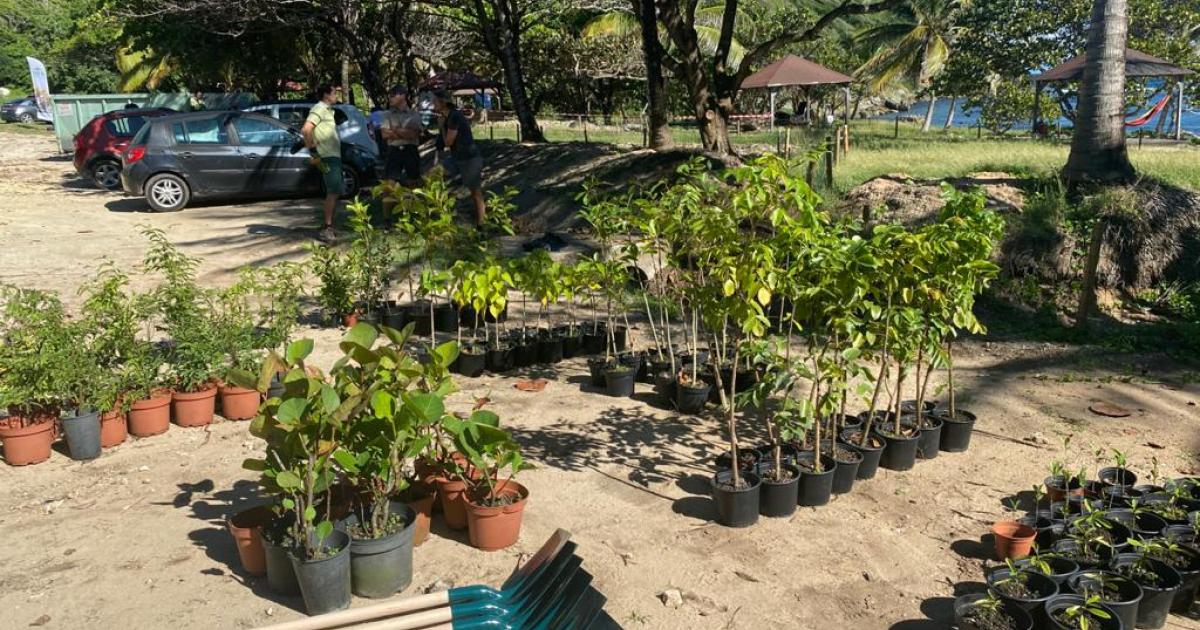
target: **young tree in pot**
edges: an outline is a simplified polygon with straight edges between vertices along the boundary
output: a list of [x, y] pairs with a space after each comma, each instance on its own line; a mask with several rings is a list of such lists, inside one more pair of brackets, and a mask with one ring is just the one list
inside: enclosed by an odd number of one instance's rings
[[[519, 447], [508, 433], [499, 428], [499, 417], [491, 411], [477, 408], [465, 420], [451, 414], [444, 418], [443, 425], [452, 437], [457, 450], [479, 474], [475, 476], [464, 476], [463, 481], [468, 485], [467, 498], [467, 518], [469, 537], [472, 545], [484, 551], [495, 551], [514, 545], [519, 537], [523, 513], [529, 493], [525, 487], [514, 480], [516, 474], [532, 467], [521, 458]], [[506, 470], [507, 478], [500, 479]]]
[[1177, 541], [1165, 538], [1159, 538], [1143, 541], [1130, 540], [1130, 544], [1141, 554], [1162, 562], [1180, 574], [1181, 584], [1176, 591], [1171, 608], [1173, 612], [1183, 614], [1189, 612], [1200, 585], [1200, 550], [1192, 545], [1183, 544]]
[[[761, 515], [771, 517], [786, 517], [794, 513], [798, 504], [801, 471], [795, 464], [795, 449], [789, 446], [788, 456], [784, 458], [783, 447], [803, 440], [804, 433], [812, 425], [794, 404], [789, 395], [794, 386], [794, 376], [787, 361], [779, 351], [777, 345], [766, 341], [746, 345], [765, 366], [761, 378], [742, 392], [738, 404], [743, 407], [755, 409], [765, 423], [771, 446], [770, 458], [760, 462], [757, 469], [761, 482], [759, 511]], [[779, 393], [783, 394], [782, 400], [773, 399]]]
[[[476, 312], [484, 314], [484, 323], [485, 341], [488, 349], [487, 368], [493, 372], [503, 372], [512, 368], [511, 348], [502, 331], [504, 325], [501, 315], [508, 307], [508, 292], [514, 283], [510, 272], [505, 266], [489, 260], [480, 272], [472, 280], [474, 298], [473, 307]], [[486, 318], [489, 314], [492, 320], [492, 332], [489, 336]]]
[[1046, 613], [1054, 627], [1060, 630], [1121, 630], [1125, 627], [1110, 607], [1103, 604], [1098, 596], [1059, 595], [1046, 602]]
[[349, 256], [336, 249], [311, 243], [308, 247], [311, 265], [320, 284], [316, 295], [326, 322], [338, 322], [348, 328], [357, 323], [358, 314], [355, 303], [355, 295], [357, 290], [353, 259]]
[[1019, 569], [1008, 560], [1006, 567], [994, 569], [987, 576], [988, 585], [1002, 599], [1013, 603], [1030, 613], [1034, 620], [1036, 627], [1041, 627], [1046, 621], [1044, 603], [1059, 592], [1058, 586], [1054, 581], [1038, 572]]
[[1135, 628], [1137, 611], [1143, 595], [1141, 587], [1135, 582], [1126, 577], [1107, 571], [1091, 570], [1079, 572], [1069, 578], [1067, 584], [1069, 589], [1080, 596], [1088, 599], [1095, 598], [1110, 608], [1114, 616], [1120, 619], [1124, 628]]
[[354, 235], [350, 248], [349, 258], [354, 264], [354, 301], [361, 314], [369, 323], [377, 324], [381, 322], [383, 304], [395, 258], [392, 242], [386, 233], [379, 230], [372, 224], [369, 201], [356, 197], [347, 207], [351, 229]]
[[457, 324], [456, 341], [461, 351], [453, 367], [454, 371], [467, 377], [478, 377], [486, 367], [487, 346], [486, 339], [479, 340], [479, 327], [482, 321], [486, 325], [486, 316], [488, 312], [485, 295], [486, 289], [477, 280], [484, 277], [483, 268], [486, 263], [477, 263], [464, 260], [459, 260], [450, 269], [452, 291], [451, 299], [459, 308], [460, 312], [470, 312], [473, 316], [470, 338], [464, 342], [461, 321]]
[[957, 597], [954, 604], [955, 622], [958, 628], [976, 630], [1033, 630], [1033, 621], [1028, 612], [1013, 603], [999, 599], [992, 590], [985, 593], [973, 593]]
[[1160, 628], [1164, 626], [1174, 602], [1177, 592], [1182, 585], [1182, 578], [1178, 571], [1170, 565], [1154, 557], [1149, 553], [1151, 547], [1141, 541], [1131, 540], [1130, 543], [1137, 552], [1118, 554], [1113, 560], [1114, 571], [1137, 582], [1143, 590], [1143, 598], [1138, 607], [1136, 626], [1140, 628]]
[[133, 358], [139, 348], [138, 333], [143, 321], [139, 311], [139, 297], [129, 290], [129, 276], [111, 261], [105, 261], [91, 280], [80, 287], [79, 293], [82, 298], [81, 316], [90, 337], [89, 344], [93, 359], [104, 371], [102, 379], [107, 387], [101, 387], [101, 395], [94, 396], [96, 408], [100, 415], [100, 438], [102, 447], [113, 447], [125, 441], [128, 431], [126, 414], [134, 401], [133, 390], [136, 385], [131, 377]]

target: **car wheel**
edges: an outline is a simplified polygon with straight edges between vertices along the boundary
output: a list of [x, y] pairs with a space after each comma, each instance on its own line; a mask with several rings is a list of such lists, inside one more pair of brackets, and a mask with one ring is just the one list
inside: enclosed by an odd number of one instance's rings
[[28, 124], [34, 122], [34, 118], [32, 114], [28, 113], [23, 113], [18, 116], [19, 122]]
[[342, 170], [344, 185], [344, 196], [352, 198], [358, 194], [360, 187], [360, 179], [356, 171], [351, 167], [343, 165]]
[[98, 187], [109, 190], [115, 190], [121, 187], [121, 182], [120, 178], [121, 170], [121, 165], [114, 160], [108, 159], [95, 160], [91, 168], [91, 176], [93, 181]]
[[182, 210], [190, 200], [190, 191], [187, 184], [181, 177], [169, 173], [154, 175], [145, 183], [145, 197], [152, 209], [158, 212], [172, 212]]

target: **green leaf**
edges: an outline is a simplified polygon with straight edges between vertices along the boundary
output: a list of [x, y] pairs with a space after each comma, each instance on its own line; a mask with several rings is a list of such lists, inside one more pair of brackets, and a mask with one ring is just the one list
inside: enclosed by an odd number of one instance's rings
[[261, 472], [266, 470], [266, 461], [262, 459], [248, 458], [243, 461], [242, 468], [247, 470]]
[[235, 368], [229, 371], [227, 375], [227, 380], [238, 387], [250, 389], [257, 389], [258, 382], [256, 378], [253, 374], [246, 370]]
[[426, 423], [432, 423], [438, 421], [445, 413], [444, 403], [442, 399], [434, 394], [420, 393], [415, 393], [405, 397], [405, 406]]
[[723, 294], [726, 297], [730, 297], [735, 293], [736, 289], [736, 284], [731, 280], [727, 280], [722, 284]]
[[355, 457], [348, 452], [342, 449], [339, 449], [333, 453], [333, 457], [344, 470], [349, 473], [358, 473], [359, 467]]
[[286, 350], [285, 358], [289, 364], [293, 364], [304, 359], [311, 354], [314, 348], [314, 341], [310, 339], [300, 339], [289, 344]]
[[307, 406], [307, 400], [303, 398], [288, 398], [281, 403], [276, 413], [276, 421], [282, 424], [292, 424], [299, 420], [302, 416]]
[[316, 516], [316, 511], [314, 505], [308, 505], [305, 509], [303, 516], [304, 520], [308, 522], [312, 522]]
[[373, 394], [371, 401], [372, 409], [376, 418], [389, 419], [395, 415], [395, 399], [391, 394], [385, 391], [378, 391]]
[[319, 544], [326, 539], [332, 534], [334, 527], [332, 522], [327, 521], [323, 521], [316, 527], [316, 536], [318, 544]]
[[357, 324], [345, 333], [343, 337], [343, 342], [348, 342], [363, 348], [370, 349], [378, 337], [378, 332], [376, 328], [368, 323], [362, 322]]
[[341, 403], [341, 400], [336, 390], [331, 386], [327, 384], [322, 384], [320, 393], [322, 406], [325, 413], [330, 414], [337, 410]]
[[499, 416], [492, 411], [480, 409], [473, 411], [469, 419], [473, 423], [495, 427], [499, 427]]
[[292, 490], [299, 489], [302, 485], [302, 480], [293, 472], [284, 470], [278, 473], [275, 480], [278, 485], [285, 490]]
[[286, 510], [291, 510], [295, 508], [295, 503], [293, 499], [285, 497], [281, 502], [281, 504]]

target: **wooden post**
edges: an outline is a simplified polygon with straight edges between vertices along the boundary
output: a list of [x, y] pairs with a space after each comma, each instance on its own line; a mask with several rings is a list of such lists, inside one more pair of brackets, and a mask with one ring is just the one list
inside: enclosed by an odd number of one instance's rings
[[1035, 97], [1033, 107], [1032, 136], [1036, 138], [1038, 126], [1041, 116], [1041, 83], [1037, 81], [1033, 81], [1033, 85], [1035, 90]]
[[782, 132], [776, 129], [776, 154], [782, 154]]
[[786, 127], [784, 134], [784, 154], [785, 158], [790, 158], [790, 127]]
[[833, 185], [834, 157], [833, 138], [830, 136], [826, 136], [825, 157], [825, 176], [827, 188], [832, 189]]
[[835, 165], [840, 159], [841, 133], [841, 127], [835, 127], [835, 135], [832, 144], [832, 157]]
[[489, 137], [490, 141], [495, 139], [494, 132], [494, 126], [493, 124], [489, 122], [488, 126], [489, 130]]
[[843, 127], [843, 132], [842, 136], [844, 145], [843, 148], [843, 153], [849, 154], [850, 146], [850, 138], [849, 126], [848, 124]]
[[815, 172], [817, 164], [815, 160], [809, 162], [807, 166], [806, 173], [806, 182], [811, 189], [814, 184], [815, 176]]
[[643, 148], [649, 148], [649, 142], [648, 118], [643, 115], [642, 118], [642, 141]]
[[982, 139], [982, 131], [983, 127], [982, 118], [978, 121], [977, 128], [977, 139]]
[[578, 117], [578, 119], [583, 130], [584, 140], [585, 144], [590, 143], [588, 134], [586, 117], [585, 119], [582, 115]]
[[899, 138], [900, 112], [896, 112], [894, 119], [895, 125], [894, 138]]

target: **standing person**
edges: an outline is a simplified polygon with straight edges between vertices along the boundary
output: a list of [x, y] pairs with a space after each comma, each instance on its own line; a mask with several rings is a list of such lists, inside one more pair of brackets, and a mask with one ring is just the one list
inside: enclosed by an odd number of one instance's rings
[[324, 223], [318, 239], [329, 242], [335, 239], [336, 235], [333, 226], [334, 212], [338, 199], [345, 191], [342, 167], [340, 141], [337, 131], [337, 125], [333, 106], [337, 99], [337, 90], [333, 86], [326, 84], [318, 87], [316, 94], [319, 101], [311, 110], [301, 130], [305, 144], [312, 154], [311, 163], [321, 169], [325, 190], [323, 213]]
[[393, 184], [398, 181], [408, 187], [416, 187], [420, 182], [420, 158], [419, 147], [422, 128], [420, 114], [411, 108], [408, 89], [402, 85], [395, 85], [389, 93], [389, 107], [381, 124], [381, 132], [386, 144], [384, 181]]
[[475, 225], [482, 228], [486, 214], [486, 206], [482, 189], [482, 173], [483, 161], [481, 152], [474, 140], [469, 121], [454, 105], [451, 96], [444, 90], [433, 91], [435, 110], [441, 118], [440, 138], [442, 147], [450, 152], [450, 159], [445, 161], [448, 171], [461, 177], [461, 184], [470, 190], [475, 206]]

